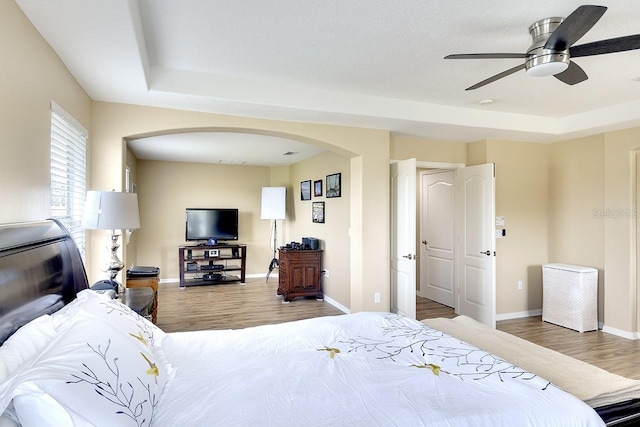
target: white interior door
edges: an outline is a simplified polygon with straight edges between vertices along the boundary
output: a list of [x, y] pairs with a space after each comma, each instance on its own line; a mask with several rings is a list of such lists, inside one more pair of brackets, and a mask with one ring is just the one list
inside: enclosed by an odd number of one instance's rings
[[422, 173], [421, 179], [420, 249], [419, 253], [420, 267], [420, 289], [422, 296], [450, 307], [455, 307], [454, 289], [455, 285], [454, 278], [455, 264], [454, 253], [455, 213], [454, 209], [455, 189], [454, 184], [455, 174], [453, 170], [435, 173]]
[[458, 261], [457, 287], [459, 291], [458, 314], [468, 316], [490, 327], [495, 328], [496, 317], [495, 302], [496, 298], [495, 269], [495, 185], [494, 163], [456, 169], [457, 201], [458, 219], [457, 223], [458, 247], [457, 253]]
[[391, 295], [391, 311], [415, 319], [416, 313], [416, 230], [416, 159], [409, 159], [391, 164]]

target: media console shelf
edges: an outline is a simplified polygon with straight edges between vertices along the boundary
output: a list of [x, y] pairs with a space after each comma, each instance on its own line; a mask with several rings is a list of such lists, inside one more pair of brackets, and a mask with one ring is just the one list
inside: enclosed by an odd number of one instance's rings
[[179, 271], [180, 287], [237, 282], [245, 283], [246, 249], [246, 245], [238, 244], [221, 244], [217, 245], [187, 245], [179, 247]]

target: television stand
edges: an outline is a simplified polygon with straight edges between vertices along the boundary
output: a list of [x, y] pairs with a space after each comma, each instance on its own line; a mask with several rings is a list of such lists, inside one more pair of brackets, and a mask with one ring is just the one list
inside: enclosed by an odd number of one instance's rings
[[225, 243], [213, 245], [201, 244], [179, 246], [179, 280], [181, 289], [188, 286], [218, 284], [238, 282], [245, 284], [246, 258], [246, 245]]

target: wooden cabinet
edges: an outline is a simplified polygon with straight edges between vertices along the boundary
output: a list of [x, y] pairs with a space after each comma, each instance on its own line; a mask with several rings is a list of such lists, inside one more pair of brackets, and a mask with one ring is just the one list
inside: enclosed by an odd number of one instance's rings
[[296, 297], [315, 297], [318, 299], [323, 299], [320, 277], [321, 277], [321, 260], [322, 250], [295, 250], [279, 249], [279, 264], [278, 269], [279, 281], [279, 285], [277, 293], [283, 297], [283, 302], [289, 302]]
[[183, 246], [179, 247], [179, 273], [180, 287], [184, 287], [194, 285], [200, 285], [217, 284], [231, 282], [238, 282], [245, 283], [246, 245], [236, 244], [224, 244], [222, 245], [201, 245]]
[[135, 288], [148, 287], [152, 289], [154, 294], [153, 298], [153, 302], [151, 310], [151, 314], [152, 322], [155, 324], [157, 320], [158, 296], [158, 274], [152, 275], [143, 275], [145, 276], [133, 275], [127, 274], [126, 283], [126, 289]]

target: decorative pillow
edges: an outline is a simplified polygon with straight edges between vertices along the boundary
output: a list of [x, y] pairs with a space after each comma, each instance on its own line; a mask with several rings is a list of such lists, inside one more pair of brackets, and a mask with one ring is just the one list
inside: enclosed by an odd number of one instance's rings
[[106, 322], [118, 330], [124, 330], [135, 328], [145, 340], [149, 341], [153, 345], [159, 345], [161, 340], [167, 334], [151, 322], [138, 314], [125, 305], [116, 300], [111, 298], [106, 295], [97, 293], [91, 290], [84, 290], [79, 292], [76, 299], [59, 311], [51, 315], [53, 323], [57, 330], [61, 330], [69, 327], [73, 327], [74, 322], [85, 317], [89, 317]]
[[4, 382], [14, 371], [28, 362], [41, 352], [48, 343], [52, 341], [57, 332], [49, 315], [44, 315], [35, 319], [18, 329], [8, 340], [4, 342], [0, 348], [0, 383]]
[[[64, 328], [30, 365], [15, 372], [5, 383], [0, 385], [0, 409], [5, 408], [13, 397], [16, 416], [23, 425], [51, 425], [51, 420], [55, 419], [54, 425], [64, 425], [69, 419], [72, 425], [149, 426], [151, 422], [161, 394], [171, 375], [171, 366], [165, 363], [161, 350], [152, 346], [137, 320], [125, 323], [120, 321], [109, 323], [90, 316], [78, 316], [73, 319], [71, 327]], [[120, 326], [124, 325], [121, 330], [114, 326], [116, 322]]]

